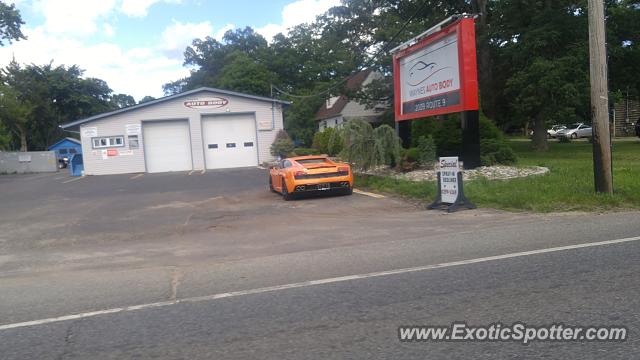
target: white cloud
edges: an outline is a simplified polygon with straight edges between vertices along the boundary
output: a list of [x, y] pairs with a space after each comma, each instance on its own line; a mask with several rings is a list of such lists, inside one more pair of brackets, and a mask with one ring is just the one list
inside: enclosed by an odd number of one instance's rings
[[300, 24], [313, 22], [317, 16], [325, 12], [332, 7], [340, 5], [340, 0], [299, 0], [285, 6], [282, 12], [282, 22], [278, 24], [271, 23], [256, 29], [257, 32], [264, 36], [267, 40], [271, 40], [273, 36], [281, 32], [286, 34], [289, 29]]
[[33, 9], [45, 16], [45, 21], [44, 26], [49, 33], [68, 34], [76, 36], [85, 36], [90, 35], [97, 30], [96, 21], [112, 12], [113, 9], [116, 4], [116, 0], [38, 0], [33, 3]]
[[113, 27], [110, 24], [106, 23], [104, 24], [103, 25], [103, 31], [106, 36], [110, 38], [111, 38], [115, 35], [115, 31]]
[[221, 28], [214, 34], [213, 38], [219, 41], [221, 41], [223, 37], [226, 32], [235, 28], [235, 25], [233, 24], [227, 24]]
[[213, 32], [213, 28], [209, 21], [198, 23], [182, 23], [173, 19], [173, 24], [167, 27], [161, 34], [162, 42], [161, 47], [169, 57], [174, 57], [182, 60], [182, 55], [186, 47], [190, 45], [193, 39], [199, 38], [203, 38], [207, 36], [211, 36]]
[[[122, 0], [120, 11], [126, 15], [132, 17], [145, 17], [148, 13], [148, 9], [153, 5], [161, 1], [162, 0]], [[164, 0], [164, 2], [171, 3], [180, 3], [182, 0]]]
[[175, 59], [164, 56], [159, 49], [149, 48], [136, 48], [126, 51], [116, 44], [108, 42], [103, 42], [95, 44], [87, 44], [81, 39], [48, 33], [43, 25], [34, 29], [23, 28], [24, 33], [28, 36], [28, 40], [16, 42], [9, 46], [0, 48], [0, 66], [4, 67], [14, 55], [19, 63], [32, 63], [43, 65], [54, 59], [54, 66], [63, 64], [69, 66], [76, 64], [86, 71], [84, 77], [95, 77], [105, 80], [115, 93], [125, 93], [130, 94], [138, 100], [147, 95], [158, 97], [162, 96], [162, 85], [169, 81], [187, 76], [190, 72], [182, 67], [182, 59]]

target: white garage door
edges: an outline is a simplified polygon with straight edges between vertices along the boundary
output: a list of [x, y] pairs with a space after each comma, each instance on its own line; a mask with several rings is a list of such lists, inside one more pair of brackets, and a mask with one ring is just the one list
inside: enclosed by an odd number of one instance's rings
[[240, 167], [257, 166], [257, 146], [254, 115], [229, 115], [227, 116], [217, 116], [203, 117], [202, 126], [206, 165], [207, 169], [227, 168]]
[[146, 166], [149, 173], [192, 170], [191, 148], [188, 122], [186, 121], [161, 121], [144, 123], [143, 128], [145, 156]]

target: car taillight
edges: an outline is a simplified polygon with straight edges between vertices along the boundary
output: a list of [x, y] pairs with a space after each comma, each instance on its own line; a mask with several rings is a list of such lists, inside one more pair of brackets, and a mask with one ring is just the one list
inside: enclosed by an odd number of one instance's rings
[[294, 174], [294, 176], [304, 176], [305, 174], [305, 172], [303, 171], [296, 171]]
[[349, 167], [338, 167], [338, 172], [349, 172]]

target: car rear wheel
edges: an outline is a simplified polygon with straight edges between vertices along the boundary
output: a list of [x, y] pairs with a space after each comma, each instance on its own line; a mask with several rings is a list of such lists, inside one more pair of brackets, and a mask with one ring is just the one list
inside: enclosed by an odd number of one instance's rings
[[343, 191], [343, 194], [346, 195], [352, 195], [353, 191], [353, 189], [351, 186], [349, 187]]
[[288, 192], [285, 178], [283, 177], [281, 181], [281, 185], [282, 189], [281, 192], [284, 200], [287, 201], [291, 200], [292, 199], [292, 195], [289, 193]]

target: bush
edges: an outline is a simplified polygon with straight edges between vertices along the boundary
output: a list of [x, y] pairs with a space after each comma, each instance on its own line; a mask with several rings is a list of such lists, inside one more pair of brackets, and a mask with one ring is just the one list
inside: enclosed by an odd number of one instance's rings
[[559, 140], [560, 143], [571, 143], [571, 139], [567, 136], [559, 136], [558, 140]]
[[336, 156], [343, 150], [344, 146], [344, 142], [343, 131], [340, 129], [331, 129], [334, 130], [330, 134], [327, 144], [327, 154], [331, 156]]
[[374, 130], [370, 123], [360, 119], [354, 119], [345, 123], [343, 128], [340, 132], [342, 138], [344, 147], [341, 153], [341, 157], [352, 163], [355, 167], [363, 170], [380, 165], [396, 166], [399, 162], [400, 156], [400, 140], [396, 134], [394, 129], [387, 125], [382, 125]]
[[517, 156], [511, 147], [502, 139], [482, 139], [480, 143], [481, 160], [482, 166], [489, 166], [497, 164], [512, 164], [516, 162]]
[[288, 156], [293, 152], [294, 148], [294, 143], [288, 135], [285, 130], [281, 130], [277, 133], [275, 141], [272, 144], [270, 149], [272, 156], [277, 156], [281, 158], [284, 158]]
[[417, 160], [420, 165], [428, 168], [432, 168], [437, 159], [436, 147], [433, 137], [430, 135], [426, 136], [421, 136], [418, 140], [418, 145], [417, 149], [418, 155]]
[[316, 132], [313, 137], [312, 148], [317, 149], [320, 153], [329, 154], [329, 142], [331, 138], [335, 131], [333, 128], [327, 128], [322, 131]]
[[413, 147], [406, 150], [404, 158], [409, 161], [412, 162], [418, 162], [420, 157], [419, 150], [417, 147]]
[[295, 148], [293, 152], [294, 152], [296, 156], [303, 156], [314, 155], [318, 155], [322, 154], [321, 152], [316, 149], [310, 148]]
[[[435, 120], [435, 118], [430, 118], [423, 120], [413, 121], [411, 132], [414, 145], [420, 147], [420, 142], [422, 138], [432, 137], [434, 147], [434, 161], [437, 156], [456, 156], [460, 155], [462, 147], [462, 130], [460, 126], [460, 114], [447, 115], [445, 120]], [[517, 161], [517, 157], [504, 137], [501, 130], [489, 119], [481, 112], [479, 120], [479, 128], [481, 143], [481, 162], [483, 165], [506, 164], [511, 164]], [[425, 154], [428, 154], [426, 141], [423, 145]], [[421, 162], [428, 161], [426, 159], [420, 162], [422, 166], [429, 166]]]

